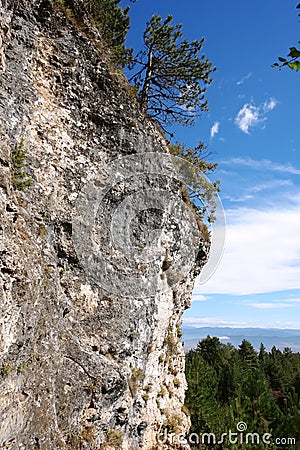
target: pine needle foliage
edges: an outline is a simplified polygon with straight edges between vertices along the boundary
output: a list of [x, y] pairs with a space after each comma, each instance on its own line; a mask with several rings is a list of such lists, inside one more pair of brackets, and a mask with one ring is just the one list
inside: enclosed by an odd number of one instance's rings
[[121, 0], [85, 0], [85, 7], [95, 22], [101, 33], [103, 38], [111, 50], [115, 66], [121, 68], [125, 67], [130, 61], [132, 53], [132, 50], [125, 47], [126, 36], [130, 26], [129, 7], [123, 9], [119, 4]]
[[23, 170], [26, 166], [25, 159], [26, 161], [27, 152], [24, 146], [24, 140], [22, 139], [18, 145], [13, 149], [12, 154], [13, 178], [12, 180], [14, 188], [20, 190], [24, 190], [32, 184], [32, 180], [28, 176], [28, 174]]
[[[187, 148], [183, 145], [179, 143], [173, 144], [169, 144], [169, 150], [171, 154], [178, 157], [183, 161], [182, 165], [178, 163], [180, 171], [184, 176], [185, 186], [188, 192], [189, 198], [195, 210], [197, 217], [201, 220], [206, 219], [209, 224], [215, 221], [215, 214], [217, 206], [217, 200], [218, 192], [220, 192], [220, 181], [210, 182], [205, 175], [206, 175], [215, 171], [218, 165], [217, 163], [212, 163], [206, 160], [207, 156], [206, 151], [207, 147], [202, 141], [194, 148]], [[187, 169], [185, 162], [189, 163]]]
[[[274, 347], [268, 353], [262, 344], [259, 353], [254, 349], [250, 342], [244, 339], [238, 348], [220, 342], [219, 338], [208, 336], [196, 345], [196, 349], [190, 350], [186, 356], [186, 364], [185, 368], [188, 385], [186, 396], [186, 406], [190, 412], [192, 425], [190, 433], [195, 433], [199, 438], [199, 445], [191, 446], [192, 450], [205, 449], [230, 450], [234, 448], [244, 450], [255, 448], [259, 450], [276, 449], [294, 450], [300, 448], [300, 374], [300, 353], [293, 353], [288, 347], [282, 351]], [[233, 446], [227, 437], [230, 429], [239, 438]], [[243, 442], [237, 426], [239, 423], [246, 424]], [[210, 433], [217, 438], [215, 443], [207, 439]], [[263, 435], [270, 437], [270, 443], [263, 440]], [[222, 433], [228, 433], [224, 438], [220, 440]], [[206, 432], [206, 439], [200, 443]], [[249, 432], [250, 440], [245, 439]], [[195, 444], [197, 439], [192, 439]]]
[[158, 121], [161, 125], [180, 124], [186, 126], [194, 125], [195, 118], [201, 111], [208, 111], [207, 101], [205, 97], [206, 86], [211, 83], [211, 72], [215, 70], [211, 63], [202, 52], [204, 38], [190, 42], [182, 37], [182, 24], [173, 25], [171, 14], [164, 20], [155, 13], [147, 25], [143, 36], [144, 46], [131, 61], [130, 68], [134, 73], [129, 79], [138, 89], [138, 99], [142, 109]]

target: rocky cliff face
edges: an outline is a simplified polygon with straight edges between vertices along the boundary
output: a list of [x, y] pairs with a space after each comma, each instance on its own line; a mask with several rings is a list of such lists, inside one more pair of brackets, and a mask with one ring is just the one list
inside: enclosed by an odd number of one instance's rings
[[[157, 441], [157, 433], [166, 430], [180, 433], [188, 430], [189, 420], [182, 408], [186, 385], [184, 375], [184, 355], [180, 338], [180, 322], [182, 313], [189, 305], [195, 271], [181, 272], [180, 239], [188, 234], [190, 226], [182, 215], [180, 220], [172, 214], [175, 196], [181, 203], [181, 184], [166, 175], [169, 167], [164, 158], [168, 151], [161, 135], [136, 107], [124, 80], [107, 63], [99, 36], [80, 9], [81, 0], [68, 2], [69, 9], [59, 2], [44, 0], [1, 1], [1, 5], [0, 196], [1, 226], [0, 257], [1, 292], [0, 381], [0, 447], [6, 449], [144, 449], [173, 448]], [[206, 254], [204, 247], [197, 257], [197, 271], [203, 265]], [[183, 259], [195, 258], [187, 252]]]

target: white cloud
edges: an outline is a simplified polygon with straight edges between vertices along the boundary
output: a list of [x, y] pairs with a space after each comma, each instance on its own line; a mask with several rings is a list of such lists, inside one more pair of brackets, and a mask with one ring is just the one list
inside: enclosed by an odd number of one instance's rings
[[262, 124], [266, 121], [266, 114], [275, 108], [277, 104], [277, 102], [274, 98], [270, 98], [268, 101], [264, 102], [262, 106], [257, 106], [252, 103], [248, 103], [244, 104], [242, 108], [239, 111], [237, 115], [234, 120], [236, 125], [246, 134], [250, 134], [249, 129], [256, 127]]
[[219, 122], [215, 122], [211, 128], [210, 138], [212, 139], [219, 131], [219, 127], [220, 123]]
[[300, 298], [287, 298], [289, 299], [284, 299], [276, 300], [272, 302], [246, 302], [248, 305], [257, 309], [279, 309], [293, 307], [299, 307], [298, 303], [300, 302]]
[[268, 112], [272, 110], [276, 107], [278, 102], [277, 101], [276, 99], [272, 98], [269, 99], [269, 100], [265, 102], [263, 106], [263, 110], [266, 112]]
[[[268, 191], [286, 187], [294, 186], [292, 180], [272, 180], [262, 183], [255, 185], [257, 186], [252, 186], [245, 189], [245, 193], [241, 195], [226, 195], [221, 198], [228, 200], [233, 203], [240, 203], [248, 201], [253, 199], [255, 195], [263, 191]], [[283, 190], [280, 191], [283, 193]]]
[[226, 327], [239, 328], [252, 326], [247, 322], [237, 321], [231, 321], [225, 320], [215, 317], [208, 317], [204, 318], [198, 317], [183, 317], [182, 321], [184, 325], [189, 325], [195, 327]]
[[203, 294], [193, 294], [192, 299], [193, 302], [198, 301], [196, 302], [200, 301], [203, 302], [201, 301], [206, 301], [210, 299], [210, 297], [202, 295]]
[[259, 169], [263, 171], [269, 170], [270, 171], [275, 171], [285, 173], [289, 173], [295, 175], [300, 175], [300, 169], [296, 168], [289, 163], [285, 164], [277, 163], [266, 159], [262, 160], [255, 160], [251, 158], [242, 158], [236, 157], [238, 158], [231, 158], [227, 160], [224, 160], [220, 163], [230, 165], [234, 164], [238, 165], [242, 165], [254, 169]]
[[266, 182], [250, 187], [246, 189], [246, 193], [244, 195], [236, 196], [225, 195], [223, 198], [228, 200], [233, 203], [238, 203], [245, 202], [254, 198], [254, 194], [260, 193], [261, 192], [265, 190], [273, 190], [277, 188], [293, 186], [293, 182], [290, 180], [276, 180], [276, 179]]
[[245, 83], [244, 82], [248, 80], [253, 74], [252, 72], [249, 72], [246, 76], [242, 77], [237, 83], [237, 85], [241, 85]]
[[250, 327], [285, 329], [300, 329], [300, 321], [287, 321], [269, 320], [264, 317], [262, 321], [253, 320], [245, 321], [238, 321], [224, 320], [217, 317], [209, 317], [205, 318], [195, 317], [183, 317], [182, 321], [184, 326], [189, 326], [198, 328], [203, 327], [219, 327], [242, 328], [252, 328]]
[[268, 302], [270, 303], [250, 303], [249, 306], [259, 309], [278, 309], [285, 308], [293, 306], [292, 304], [288, 303], [277, 303], [279, 302], [274, 303]]
[[250, 192], [256, 193], [269, 189], [273, 189], [281, 187], [292, 186], [293, 184], [291, 180], [285, 180], [275, 179], [270, 181], [262, 183], [258, 185], [254, 186], [249, 189]]
[[241, 202], [245, 202], [245, 201], [253, 199], [253, 195], [247, 194], [245, 194], [245, 195], [237, 197], [229, 196], [228, 195], [222, 198], [227, 199], [231, 202], [237, 202], [237, 203]]
[[227, 211], [226, 242], [225, 251], [219, 266], [214, 274], [206, 283], [201, 285], [197, 280], [194, 292], [206, 295], [213, 294], [246, 295], [296, 289], [300, 289], [300, 199], [295, 198], [294, 203], [278, 204], [265, 210], [242, 208]]
[[259, 108], [254, 105], [250, 104], [245, 104], [238, 113], [235, 119], [235, 123], [244, 133], [249, 134], [249, 128], [257, 126], [262, 120], [260, 117], [260, 112]]

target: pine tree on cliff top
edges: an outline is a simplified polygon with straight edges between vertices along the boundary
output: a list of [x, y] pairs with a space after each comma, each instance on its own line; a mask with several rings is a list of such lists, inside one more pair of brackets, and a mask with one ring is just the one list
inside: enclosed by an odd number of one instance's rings
[[204, 38], [190, 42], [182, 38], [182, 24], [172, 25], [172, 18], [170, 14], [163, 22], [161, 17], [155, 14], [147, 25], [143, 36], [144, 47], [131, 62], [131, 70], [135, 71], [130, 80], [137, 88], [141, 109], [145, 111], [162, 125], [167, 125], [179, 123], [186, 126], [193, 125], [196, 116], [202, 111], [207, 111], [207, 101], [204, 96], [207, 87], [212, 81], [210, 77], [211, 73], [214, 69], [204, 54], [201, 54]]

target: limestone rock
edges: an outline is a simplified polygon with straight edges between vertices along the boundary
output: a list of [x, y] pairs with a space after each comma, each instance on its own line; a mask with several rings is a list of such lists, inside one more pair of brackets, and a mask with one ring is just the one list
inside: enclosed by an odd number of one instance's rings
[[[1, 1], [1, 29], [0, 42], [1, 85], [0, 202], [1, 224], [0, 259], [1, 330], [0, 339], [1, 370], [0, 385], [0, 447], [6, 449], [143, 449], [172, 448], [157, 441], [157, 433], [168, 428], [179, 433], [188, 431], [189, 419], [182, 410], [186, 385], [184, 374], [184, 356], [179, 330], [182, 312], [189, 306], [194, 276], [205, 262], [207, 250], [203, 245], [194, 270], [180, 280], [166, 280], [170, 287], [142, 297], [127, 289], [112, 289], [98, 282], [96, 274], [85, 265], [76, 248], [74, 229], [79, 199], [89, 182], [103, 190], [106, 186], [105, 168], [116, 158], [126, 161], [132, 155], [141, 159], [147, 153], [167, 155], [168, 151], [163, 138], [153, 124], [140, 112], [132, 99], [126, 82], [109, 64], [99, 35], [83, 14], [80, 20], [75, 16], [67, 17], [56, 1], [40, 0]], [[115, 250], [110, 240], [110, 226], [115, 210], [126, 198], [150, 189], [164, 190], [180, 198], [180, 184], [169, 180], [158, 170], [157, 174], [149, 173], [116, 182], [106, 195], [104, 212], [97, 216], [93, 227], [94, 245], [109, 262], [104, 268], [113, 267], [115, 279], [144, 279], [158, 273], [161, 280], [166, 278], [165, 272], [178, 256], [178, 223], [170, 221], [164, 231], [159, 224], [160, 216], [154, 207], [149, 217], [141, 211], [134, 220], [131, 238], [137, 245], [137, 255], [145, 243], [140, 243], [154, 232], [156, 245], [153, 251], [162, 256], [152, 264], [134, 260], [134, 270], [129, 267], [129, 256]], [[17, 190], [14, 184], [15, 170], [14, 150], [22, 141], [26, 155], [23, 170], [25, 179], [31, 179], [31, 186]], [[83, 4], [80, 0], [67, 2], [80, 12]], [[86, 264], [93, 255], [87, 254]], [[114, 283], [112, 276], [107, 282]]]

